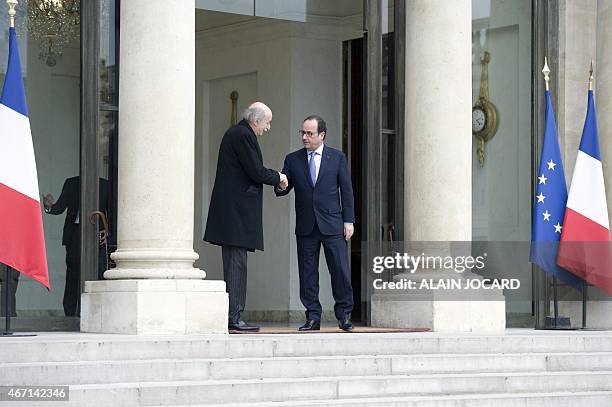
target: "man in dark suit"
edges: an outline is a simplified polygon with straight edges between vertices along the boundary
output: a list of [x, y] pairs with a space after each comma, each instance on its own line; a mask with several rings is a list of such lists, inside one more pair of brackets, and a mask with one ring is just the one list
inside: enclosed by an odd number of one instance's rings
[[[80, 176], [65, 179], [60, 196], [54, 204], [52, 195], [48, 194], [43, 197], [43, 202], [46, 214], [58, 215], [67, 212], [63, 227], [62, 242], [66, 250], [66, 281], [63, 299], [63, 304], [65, 316], [75, 316], [80, 295], [80, 224], [83, 220], [80, 211]], [[99, 178], [99, 210], [103, 212], [108, 216], [108, 199], [109, 193], [108, 180]], [[98, 260], [98, 271], [99, 275], [106, 269], [106, 253], [101, 247]]]
[[263, 103], [255, 102], [245, 111], [243, 120], [226, 131], [220, 145], [215, 180], [208, 215], [204, 240], [213, 244], [222, 246], [223, 269], [229, 300], [228, 329], [240, 331], [256, 331], [260, 328], [242, 321], [241, 315], [244, 310], [246, 299], [247, 265], [247, 251], [264, 250], [263, 243], [262, 209], [263, 203], [263, 185], [287, 187], [287, 179], [285, 175], [263, 166], [262, 153], [257, 139], [270, 129], [272, 111]]
[[319, 299], [319, 276], [318, 269], [320, 248], [322, 243], [331, 279], [333, 296], [335, 301], [334, 311], [340, 328], [348, 332], [354, 328], [349, 320], [353, 305], [353, 298], [348, 259], [347, 242], [352, 237], [354, 230], [354, 201], [351, 180], [345, 155], [340, 151], [329, 147], [324, 144], [327, 129], [325, 122], [320, 116], [312, 115], [305, 119], [300, 132], [304, 148], [287, 155], [282, 172], [287, 175], [288, 185], [287, 189], [275, 188], [277, 196], [287, 195], [291, 189], [295, 190], [296, 232], [300, 291], [300, 298], [306, 310], [306, 323], [298, 329], [302, 331], [319, 330], [322, 309]]

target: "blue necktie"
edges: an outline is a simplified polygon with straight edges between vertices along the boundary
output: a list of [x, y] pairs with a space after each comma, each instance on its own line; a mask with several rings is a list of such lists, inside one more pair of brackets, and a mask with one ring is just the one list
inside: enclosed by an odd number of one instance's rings
[[316, 186], [316, 178], [317, 180], [316, 173], [316, 167], [314, 158], [317, 153], [313, 151], [309, 153], [310, 157], [309, 162], [309, 171], [311, 178], [313, 187], [315, 184]]

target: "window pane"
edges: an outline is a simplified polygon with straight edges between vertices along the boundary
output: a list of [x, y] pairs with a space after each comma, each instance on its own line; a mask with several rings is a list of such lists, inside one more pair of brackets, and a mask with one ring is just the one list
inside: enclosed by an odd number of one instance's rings
[[116, 40], [116, 0], [101, 0], [100, 5], [100, 103], [104, 105], [118, 106], [118, 68], [117, 61], [118, 57], [117, 52], [118, 50]]
[[[479, 103], [484, 65], [488, 73], [488, 101], [497, 108], [499, 127], [493, 137], [483, 145], [473, 136], [473, 239], [488, 241], [529, 241], [531, 225], [531, 105], [532, 27], [532, 7], [531, 0], [502, 1], [498, 0], [473, 0], [472, 41], [472, 106]], [[516, 274], [511, 277], [522, 279], [521, 292], [507, 292], [507, 312], [512, 313], [531, 313], [531, 303], [527, 301], [513, 301], [513, 298], [531, 298], [531, 266], [527, 259], [507, 258], [508, 263], [516, 266]], [[492, 270], [501, 268], [489, 262], [487, 266]], [[472, 125], [478, 129], [478, 122]]]

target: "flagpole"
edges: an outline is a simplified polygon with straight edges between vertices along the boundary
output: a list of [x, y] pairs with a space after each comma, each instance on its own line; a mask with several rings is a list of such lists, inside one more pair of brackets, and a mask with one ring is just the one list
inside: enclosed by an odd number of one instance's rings
[[[558, 287], [558, 277], [553, 273], [552, 282], [553, 310], [553, 317], [550, 316], [550, 281], [548, 275], [545, 280], [546, 284], [545, 292], [546, 312], [544, 329], [536, 326], [536, 329], [559, 330], [564, 330], [571, 329], [569, 318], [559, 316]], [[545, 61], [543, 69], [541, 71], [544, 77], [547, 96], [546, 95], [548, 101], [550, 89], [550, 75], [551, 71], [548, 65], [547, 58], [545, 55]], [[552, 111], [548, 112], [548, 106], [547, 108], [547, 114], [554, 114]]]
[[[554, 318], [554, 322], [552, 327], [555, 328], [559, 327], [558, 303], [557, 288], [557, 278], [553, 276], [553, 300]], [[546, 91], [550, 91], [550, 87], [549, 83], [550, 79], [550, 74], [551, 70], [550, 69], [547, 62], [547, 58], [545, 55], [545, 63], [542, 72], [544, 76]]]
[[[5, 324], [5, 330], [0, 333], [0, 337], [15, 337], [38, 336], [34, 334], [16, 334], [11, 331], [11, 316], [13, 311], [11, 306], [13, 297], [11, 287], [12, 274], [13, 270], [10, 266], [6, 265], [5, 278], [2, 289], [2, 294], [4, 298]], [[17, 284], [17, 281], [14, 282]]]
[[550, 72], [551, 72], [547, 63], [547, 58], [545, 55], [545, 64], [542, 70], [542, 72], [544, 76], [545, 83], [545, 87], [546, 91], [549, 91], [550, 89], [549, 84], [550, 76]]
[[9, 288], [10, 280], [9, 282], [10, 276], [10, 267], [7, 265], [6, 267], [4, 284], [3, 285], [3, 294], [5, 302], [4, 306], [5, 316], [5, 332], [2, 333], [2, 336], [11, 334], [10, 329], [10, 317], [11, 311], [9, 295], [10, 291]]
[[10, 18], [10, 28], [14, 28], [14, 18], [16, 14], [16, 12], [15, 8], [18, 4], [18, 0], [7, 0], [7, 2], [9, 9], [8, 13]]
[[[37, 335], [32, 334], [14, 334], [10, 329], [10, 320], [12, 311], [11, 308], [11, 304], [10, 291], [9, 287], [10, 281], [11, 268], [7, 264], [5, 275], [5, 281], [3, 286], [3, 290], [5, 302], [5, 331], [0, 334], [0, 337], [4, 337], [11, 336], [9, 337], [35, 336]], [[14, 19], [15, 20], [16, 11], [15, 9], [18, 4], [18, 0], [6, 0], [8, 5], [9, 9], [8, 13], [10, 18], [10, 29], [15, 27]]]
[[553, 277], [553, 295], [554, 315], [554, 326], [552, 326], [556, 328], [559, 327], [559, 321], [558, 300], [557, 282], [557, 278]]
[[[587, 326], [587, 292], [588, 284], [585, 280], [582, 289], [582, 324], [581, 328], [586, 330]], [[589, 91], [592, 92], [593, 90], [593, 78], [594, 80], [593, 71], [594, 73], [593, 66], [593, 60], [591, 60], [589, 75]]]
[[[12, 311], [10, 308], [11, 302], [9, 297], [10, 295], [9, 285], [10, 283], [10, 267], [7, 265], [6, 267], [4, 284], [3, 285], [3, 294], [5, 302], [4, 310], [5, 312], [5, 330], [2, 334], [2, 336], [8, 336], [12, 335], [10, 328], [10, 316]], [[14, 17], [16, 13], [15, 8], [17, 4], [17, 0], [7, 0], [7, 2], [9, 9], [8, 13], [10, 18], [10, 28], [14, 28]]]

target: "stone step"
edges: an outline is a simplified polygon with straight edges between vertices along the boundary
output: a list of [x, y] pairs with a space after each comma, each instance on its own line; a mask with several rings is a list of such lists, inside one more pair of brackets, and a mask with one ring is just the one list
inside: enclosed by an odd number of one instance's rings
[[[484, 395], [470, 394], [455, 396], [403, 397], [379, 397], [356, 399], [330, 400], [293, 401], [281, 402], [213, 404], [205, 407], [309, 407], [316, 406], [335, 407], [358, 406], [365, 407], [369, 406], [382, 407], [492, 407], [544, 407], [610, 407], [612, 403], [612, 391], [600, 391], [596, 392], [580, 392], [572, 393], [562, 392], [556, 393], [510, 394], [488, 394]], [[188, 407], [204, 407], [204, 405], [191, 405]], [[187, 407], [186, 405], [169, 407]]]
[[18, 362], [78, 361], [139, 359], [144, 360], [178, 358], [222, 358], [306, 356], [312, 355], [323, 356], [385, 355], [407, 354], [486, 353], [497, 354], [543, 352], [561, 353], [566, 352], [612, 352], [612, 333], [586, 332], [580, 335], [564, 334], [497, 335], [490, 336], [465, 334], [442, 336], [431, 333], [362, 333], [348, 334], [342, 333], [279, 335], [205, 335], [158, 337], [137, 337], [126, 335], [67, 334], [49, 335], [31, 338], [1, 338], [0, 363]]
[[70, 402], [64, 405], [91, 405], [94, 400], [96, 406], [144, 406], [166, 404], [209, 405], [214, 403], [241, 402], [259, 402], [269, 404], [276, 401], [289, 401], [355, 399], [373, 397], [402, 397], [458, 395], [478, 395], [485, 398], [487, 394], [504, 394], [516, 397], [518, 393], [595, 392], [612, 392], [612, 371], [592, 372], [578, 372], [502, 373], [390, 376], [323, 377], [299, 379], [230, 380], [184, 381], [157, 383], [124, 383], [70, 386]]
[[[337, 407], [357, 406], [394, 407], [489, 407], [493, 406], [498, 407], [579, 407], [585, 406], [592, 407], [612, 407], [612, 391], [595, 391], [593, 392], [571, 392], [516, 394], [488, 394], [484, 395], [476, 394], [445, 396], [411, 397], [379, 397], [354, 399], [298, 401], [255, 403], [234, 403], [209, 405], [205, 407], [310, 407], [314, 406]], [[190, 405], [189, 407], [204, 407], [204, 405]], [[186, 405], [169, 407], [187, 407]]]
[[[472, 394], [445, 396], [421, 396], [356, 398], [331, 400], [330, 399], [303, 401], [235, 403], [211, 404], [168, 405], [168, 407], [311, 407], [315, 406], [336, 407], [358, 406], [363, 407], [489, 407], [493, 406], [498, 407], [578, 407], [586, 406], [591, 407], [608, 407], [612, 405], [612, 391], [595, 391], [591, 392], [524, 393], [508, 394]], [[4, 402], [2, 406], [13, 407], [24, 407], [24, 402]], [[28, 407], [39, 407], [49, 406], [49, 402], [28, 402]], [[95, 407], [99, 406], [94, 399], [80, 405], [84, 407], [90, 406]], [[52, 404], [57, 407], [69, 405], [65, 403], [57, 403]]]
[[612, 370], [612, 352], [591, 353], [539, 353], [517, 354], [460, 354], [353, 356], [330, 356], [222, 359], [157, 359], [149, 360], [53, 362], [0, 363], [0, 386], [18, 385], [89, 384], [175, 381], [188, 380], [234, 380], [276, 378], [304, 378], [322, 376], [357, 376], [468, 373], [477, 373], [575, 371], [603, 371]]

